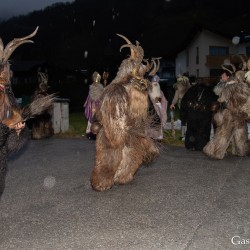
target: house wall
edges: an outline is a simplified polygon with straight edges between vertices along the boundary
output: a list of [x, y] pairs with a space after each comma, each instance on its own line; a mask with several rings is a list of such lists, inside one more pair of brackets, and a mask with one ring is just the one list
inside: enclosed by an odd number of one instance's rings
[[[189, 75], [194, 75], [198, 77], [210, 77], [210, 68], [206, 66], [206, 56], [209, 55], [209, 46], [220, 46], [229, 48], [229, 54], [245, 54], [246, 50], [244, 45], [233, 45], [232, 40], [216, 34], [206, 30], [202, 30], [202, 32], [198, 33], [187, 47], [187, 48], [179, 53], [176, 58], [176, 75], [186, 73], [184, 72], [189, 72]], [[196, 61], [197, 51], [197, 46], [199, 49], [199, 62], [197, 65]], [[188, 65], [187, 63], [188, 60]]]
[[186, 69], [188, 69], [187, 60], [187, 53], [188, 51], [186, 50], [184, 50], [178, 54], [175, 61], [176, 72], [176, 76], [178, 75], [182, 75], [189, 70]]

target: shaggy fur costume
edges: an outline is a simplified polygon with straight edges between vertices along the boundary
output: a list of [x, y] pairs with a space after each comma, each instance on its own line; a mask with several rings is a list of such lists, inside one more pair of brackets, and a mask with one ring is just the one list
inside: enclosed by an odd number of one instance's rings
[[[52, 124], [52, 117], [51, 112], [52, 114], [51, 106], [50, 108], [46, 110], [41, 114], [32, 119], [32, 126], [31, 135], [32, 139], [38, 139], [47, 138], [53, 136], [54, 132]], [[37, 100], [43, 97], [49, 96], [47, 91], [49, 87], [48, 84], [48, 77], [45, 73], [39, 72], [39, 79], [40, 83], [39, 86], [32, 96], [31, 101]]]
[[214, 138], [204, 147], [203, 152], [211, 158], [220, 159], [224, 158], [230, 142], [233, 142], [233, 148], [232, 153], [233, 155], [242, 156], [248, 155], [250, 152], [249, 142], [247, 139], [247, 126], [246, 121], [250, 121], [250, 89], [247, 84], [248, 83], [240, 82], [233, 80], [224, 85], [224, 86], [219, 92], [220, 96], [218, 100], [220, 103], [224, 103], [225, 108], [219, 111], [215, 114], [214, 118], [216, 125], [216, 129]]
[[4, 190], [5, 184], [5, 179], [7, 171], [7, 160], [9, 155], [17, 151], [22, 147], [29, 137], [29, 132], [28, 128], [24, 128], [18, 133], [16, 125], [22, 123], [31, 118], [42, 113], [42, 112], [50, 107], [54, 99], [54, 95], [49, 95], [45, 97], [36, 99], [29, 105], [21, 109], [17, 104], [15, 97], [12, 91], [10, 77], [11, 79], [11, 75], [10, 66], [8, 60], [10, 56], [17, 47], [23, 43], [32, 42], [31, 40], [26, 40], [31, 37], [32, 37], [36, 34], [38, 27], [33, 33], [26, 37], [22, 38], [17, 38], [13, 40], [7, 45], [5, 49], [0, 38], [0, 108], [0, 198]]
[[148, 66], [142, 63], [144, 53], [138, 42], [134, 46], [129, 40], [123, 36], [119, 35], [126, 40], [127, 44], [121, 47], [129, 47], [131, 51], [131, 56], [122, 62], [116, 77], [105, 89], [101, 97], [99, 109], [96, 114], [97, 119], [101, 125], [101, 127], [96, 139], [96, 154], [95, 165], [91, 177], [91, 183], [93, 190], [102, 191], [109, 189], [115, 184], [125, 184], [133, 180], [134, 175], [140, 166], [144, 163], [149, 163], [159, 154], [159, 150], [152, 139], [146, 135], [145, 131], [148, 124], [148, 93], [147, 89], [149, 82], [143, 75], [149, 70]]

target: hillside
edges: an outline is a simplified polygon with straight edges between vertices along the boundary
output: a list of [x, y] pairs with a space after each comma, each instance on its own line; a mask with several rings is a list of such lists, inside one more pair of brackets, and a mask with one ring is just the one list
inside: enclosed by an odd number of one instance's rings
[[[38, 33], [34, 39], [35, 45], [24, 45], [13, 54], [13, 58], [47, 60], [52, 73], [59, 69], [72, 70], [86, 68], [90, 71], [97, 69], [112, 68], [116, 70], [122, 58], [127, 55], [128, 51], [124, 50], [120, 53], [119, 48], [125, 42], [115, 34], [118, 33], [125, 35], [133, 42], [137, 39], [144, 48], [146, 57], [161, 56], [167, 59], [174, 59], [177, 52], [184, 48], [186, 44], [199, 28], [204, 27], [227, 36], [230, 38], [243, 32], [249, 33], [250, 11], [246, 7], [247, 1], [237, 1], [237, 6], [228, 4], [226, 0], [215, 1], [211, 0], [178, 0], [170, 1], [128, 0], [124, 1], [110, 0], [77, 0], [72, 3], [58, 3], [50, 6], [43, 10], [33, 12], [25, 16], [15, 17], [0, 23], [0, 36], [5, 44], [15, 37], [21, 37], [32, 32], [36, 26], [40, 27]], [[88, 58], [83, 57], [87, 50]]]

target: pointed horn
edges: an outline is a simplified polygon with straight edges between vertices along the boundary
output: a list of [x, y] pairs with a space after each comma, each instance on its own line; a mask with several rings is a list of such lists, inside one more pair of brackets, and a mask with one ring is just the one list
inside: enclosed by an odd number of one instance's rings
[[134, 45], [130, 44], [126, 44], [120, 47], [120, 52], [123, 48], [128, 47], [129, 47], [131, 52], [130, 58], [133, 60], [137, 59], [136, 58], [136, 52], [134, 48]]
[[48, 82], [48, 77], [46, 73], [38, 72], [38, 73], [41, 78], [41, 82], [46, 83]]
[[120, 34], [116, 34], [125, 40], [128, 44], [132, 44], [129, 39], [124, 36]]
[[247, 68], [247, 63], [245, 59], [246, 58], [242, 58], [244, 57], [240, 55], [239, 56], [242, 62], [242, 69], [241, 70], [245, 71]]
[[153, 77], [157, 71], [156, 72], [157, 66], [157, 65], [154, 58], [153, 60], [152, 58], [153, 65], [153, 69], [150, 71], [149, 76], [152, 76]]
[[237, 54], [238, 55], [233, 55], [233, 57], [239, 57], [242, 63], [242, 69], [241, 70], [245, 71], [247, 68], [247, 63], [245, 58], [241, 55]]
[[121, 52], [122, 48], [127, 47], [129, 47], [131, 52], [131, 54], [130, 58], [133, 60], [135, 60], [136, 56], [136, 52], [134, 47], [136, 47], [128, 40], [130, 39], [128, 39], [124, 36], [120, 34], [116, 34], [119, 36], [123, 38], [127, 43], [126, 45], [121, 46], [120, 50]]
[[7, 62], [7, 61], [16, 48], [21, 45], [25, 43], [33, 43], [33, 41], [31, 40], [26, 40], [36, 35], [37, 32], [39, 27], [37, 26], [34, 32], [27, 36], [22, 38], [16, 38], [12, 40], [12, 41], [8, 43], [3, 52], [2, 60], [3, 62]]
[[143, 59], [143, 62], [146, 62], [146, 67], [145, 72], [148, 72], [152, 66], [152, 61], [150, 64], [148, 60], [149, 59]]
[[161, 57], [156, 58], [154, 59], [157, 60], [157, 66], [155, 74], [156, 72], [157, 74], [158, 69], [159, 71], [160, 65], [160, 61]]
[[221, 66], [222, 68], [223, 69], [227, 71], [232, 74], [234, 74], [236, 70], [235, 66], [232, 64], [227, 64], [230, 65], [232, 67], [233, 71], [230, 70], [222, 64]]
[[157, 72], [159, 69], [160, 65], [160, 61], [161, 57], [156, 57], [158, 58], [152, 58], [152, 61], [154, 66], [150, 73], [149, 72], [149, 76], [154, 76]]

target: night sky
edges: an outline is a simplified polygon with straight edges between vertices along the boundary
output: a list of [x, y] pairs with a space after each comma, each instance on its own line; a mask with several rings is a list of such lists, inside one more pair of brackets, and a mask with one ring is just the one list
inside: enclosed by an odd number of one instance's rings
[[23, 15], [36, 10], [40, 10], [52, 4], [59, 2], [71, 2], [74, 0], [1, 0], [0, 3], [0, 19], [7, 19], [14, 16]]

